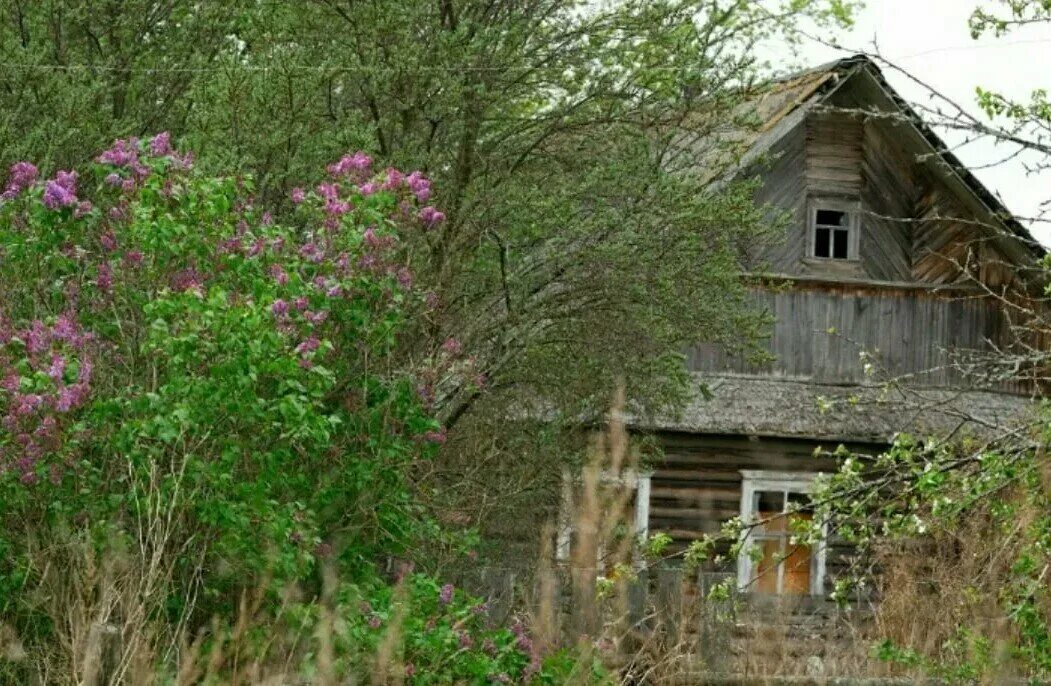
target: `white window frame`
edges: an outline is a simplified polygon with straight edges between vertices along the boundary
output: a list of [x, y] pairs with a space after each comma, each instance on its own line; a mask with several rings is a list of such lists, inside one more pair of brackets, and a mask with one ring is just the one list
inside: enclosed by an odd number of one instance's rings
[[[741, 544], [737, 562], [737, 575], [738, 589], [743, 592], [749, 592], [754, 564], [748, 552], [751, 529], [746, 526], [753, 522], [753, 505], [756, 492], [764, 491], [781, 491], [786, 494], [785, 499], [787, 503], [787, 493], [811, 493], [816, 479], [820, 473], [806, 472], [787, 472], [760, 470], [740, 470], [743, 478], [741, 491], [740, 510], [742, 522], [746, 525], [741, 535]], [[821, 540], [811, 549], [810, 595], [817, 597], [824, 596], [824, 587], [827, 545], [827, 523], [821, 523]], [[783, 564], [778, 564], [778, 588], [782, 586]]]
[[[813, 196], [808, 199], [807, 226], [807, 258], [835, 263], [859, 262], [860, 227], [859, 222], [859, 203], [855, 200], [834, 197], [820, 196]], [[846, 258], [825, 257], [816, 255], [817, 214], [819, 210], [830, 210], [845, 213], [848, 220], [847, 229], [848, 237]], [[830, 254], [832, 251], [833, 240], [830, 234]]]
[[[618, 476], [604, 470], [599, 478], [603, 485], [617, 484], [635, 490], [634, 533], [637, 542], [645, 541], [648, 536], [651, 481], [652, 472], [629, 470]], [[560, 508], [555, 550], [557, 562], [568, 562], [571, 556], [574, 504], [573, 500], [574, 480], [571, 472], [565, 468], [562, 475], [562, 502]]]

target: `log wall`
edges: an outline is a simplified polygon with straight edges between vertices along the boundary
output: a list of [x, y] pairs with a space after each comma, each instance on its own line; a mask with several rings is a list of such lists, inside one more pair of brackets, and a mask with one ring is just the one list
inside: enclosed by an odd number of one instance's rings
[[[739, 436], [709, 436], [681, 433], [667, 433], [660, 436], [665, 455], [653, 468], [650, 489], [649, 532], [665, 532], [673, 538], [673, 550], [679, 550], [705, 534], [716, 534], [725, 521], [740, 514], [742, 479], [741, 470], [756, 469], [792, 472], [832, 472], [837, 466], [831, 457], [815, 456], [815, 448], [835, 449], [835, 445], [803, 440], [762, 439]], [[831, 592], [835, 578], [847, 570], [852, 550], [832, 534], [828, 543], [825, 583], [826, 593]], [[720, 565], [709, 564], [704, 572], [716, 574], [736, 574], [736, 563]], [[853, 443], [848, 447], [859, 452], [877, 452], [886, 446]], [[730, 543], [724, 541], [716, 554], [726, 555]]]

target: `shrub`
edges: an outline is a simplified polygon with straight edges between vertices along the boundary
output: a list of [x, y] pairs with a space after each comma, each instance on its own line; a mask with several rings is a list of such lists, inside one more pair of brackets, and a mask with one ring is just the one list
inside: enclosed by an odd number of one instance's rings
[[392, 361], [404, 323], [427, 308], [407, 266], [398, 263], [401, 236], [426, 231], [443, 218], [435, 208], [418, 206], [430, 189], [423, 175], [373, 170], [367, 155], [349, 156], [329, 167], [331, 178], [310, 192], [296, 190], [297, 226], [280, 226], [253, 204], [251, 180], [202, 176], [162, 133], [148, 141], [117, 141], [85, 175], [62, 171], [43, 181], [29, 163], [14, 165], [0, 205], [0, 504], [0, 612], [26, 629], [35, 623], [26, 592], [40, 572], [31, 558], [31, 542], [54, 540], [64, 531], [87, 529], [96, 540], [147, 546], [145, 532], [161, 528], [164, 534], [147, 542], [173, 569], [172, 613], [186, 613], [178, 599], [200, 596], [209, 612], [229, 604], [237, 591], [264, 575], [279, 580], [305, 579], [321, 557], [332, 557], [344, 577], [367, 575], [377, 556], [396, 554], [411, 541], [424, 515], [412, 501], [406, 471], [444, 437], [426, 409], [416, 376]]

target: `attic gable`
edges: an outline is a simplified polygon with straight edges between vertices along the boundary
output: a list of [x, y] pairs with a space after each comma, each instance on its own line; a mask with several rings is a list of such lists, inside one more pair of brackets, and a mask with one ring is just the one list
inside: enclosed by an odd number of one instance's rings
[[[772, 84], [766, 92], [752, 99], [759, 123], [737, 173], [760, 172], [764, 182], [756, 200], [788, 212], [791, 232], [785, 245], [770, 248], [749, 263], [753, 270], [766, 260], [765, 270], [790, 274], [819, 274], [882, 281], [952, 283], [967, 279], [964, 268], [990, 286], [1001, 287], [1032, 266], [1044, 251], [1000, 203], [957, 159], [884, 80], [877, 67], [866, 58], [849, 58]], [[814, 233], [814, 198], [832, 203], [844, 200], [856, 201], [859, 215], [855, 262], [824, 259], [823, 235]]]

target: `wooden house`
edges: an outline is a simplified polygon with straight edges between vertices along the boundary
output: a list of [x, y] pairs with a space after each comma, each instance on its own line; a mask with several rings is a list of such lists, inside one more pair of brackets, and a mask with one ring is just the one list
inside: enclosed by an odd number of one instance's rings
[[[994, 197], [955, 157], [887, 83], [876, 64], [855, 56], [778, 81], [750, 102], [759, 120], [738, 171], [762, 176], [757, 200], [789, 221], [785, 241], [753, 250], [743, 266], [757, 303], [773, 315], [768, 361], [756, 362], [704, 344], [688, 352], [689, 369], [709, 391], [678, 416], [636, 423], [634, 428], [655, 433], [665, 454], [636, 478], [634, 521], [640, 533], [667, 532], [680, 548], [736, 517], [755, 520], [803, 501], [817, 474], [837, 468], [834, 459], [815, 455], [815, 448], [835, 449], [839, 444], [872, 454], [884, 450], [897, 432], [954, 431], [1007, 421], [1025, 411], [1032, 387], [1019, 378], [964, 373], [967, 353], [1010, 346], [1013, 333], [1003, 305], [1006, 298], [1024, 298], [1043, 250]], [[710, 572], [736, 576], [740, 590], [759, 594], [825, 597], [847, 554], [828, 541], [814, 548], [790, 549], [784, 525], [756, 529], [750, 535], [762, 554]], [[891, 392], [879, 381], [897, 377], [909, 393]]]

